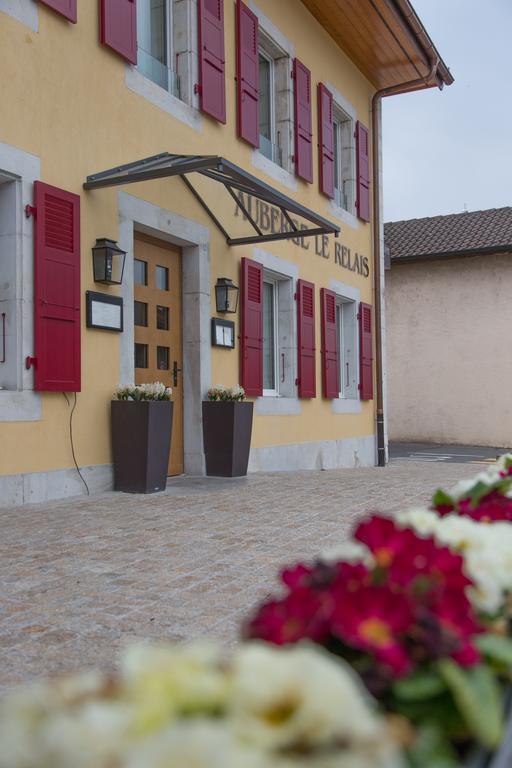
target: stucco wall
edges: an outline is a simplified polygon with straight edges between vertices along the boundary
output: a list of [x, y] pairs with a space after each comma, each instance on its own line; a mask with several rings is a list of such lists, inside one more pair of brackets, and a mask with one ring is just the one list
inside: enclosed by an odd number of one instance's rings
[[[287, 38], [291, 52], [313, 70], [314, 184], [309, 184], [283, 173], [276, 175], [250, 146], [236, 137], [235, 78], [235, 5], [225, 5], [227, 125], [221, 125], [180, 102], [169, 109], [167, 96], [132, 67], [98, 41], [98, 2], [80, 2], [78, 24], [70, 24], [44, 5], [25, 0], [13, 4], [25, 14], [14, 13], [12, 3], [0, 0], [0, 68], [3, 73], [2, 94], [4, 106], [0, 128], [0, 145], [27, 153], [37, 161], [40, 180], [81, 195], [82, 388], [74, 416], [75, 451], [80, 466], [103, 467], [111, 462], [108, 412], [112, 390], [125, 375], [122, 336], [85, 328], [84, 291], [97, 288], [92, 277], [91, 248], [98, 236], [124, 240], [123, 217], [119, 207], [119, 192], [126, 193], [162, 212], [162, 235], [177, 235], [176, 220], [183, 218], [208, 231], [209, 284], [200, 288], [209, 303], [209, 315], [215, 315], [213, 287], [218, 276], [231, 277], [238, 286], [241, 256], [258, 258], [258, 247], [231, 248], [179, 180], [159, 180], [117, 189], [83, 191], [82, 184], [88, 174], [164, 151], [192, 154], [219, 153], [343, 227], [338, 243], [369, 259], [369, 274], [365, 276], [335, 260], [335, 237], [328, 237], [328, 256], [319, 254], [312, 239], [305, 248], [290, 242], [267, 243], [264, 250], [296, 267], [298, 277], [314, 282], [316, 289], [317, 398], [291, 402], [292, 408], [275, 414], [257, 406], [253, 434], [253, 449], [333, 441], [374, 438], [374, 401], [357, 403], [357, 412], [339, 413], [321, 394], [319, 290], [335, 280], [356, 289], [361, 301], [373, 304], [373, 272], [370, 225], [333, 211], [331, 202], [319, 192], [318, 174], [316, 85], [320, 80], [336, 89], [351, 106], [354, 118], [370, 125], [370, 106], [373, 87], [297, 0], [260, 0], [255, 4], [265, 25]], [[37, 398], [38, 410], [24, 420], [2, 420], [2, 401], [12, 410], [12, 397], [26, 394], [0, 390], [0, 475], [13, 476], [64, 470], [73, 466], [69, 437], [69, 408], [61, 393], [44, 393]], [[239, 351], [211, 349], [207, 338], [208, 383], [234, 384], [239, 381]], [[233, 201], [226, 193], [226, 200], [214, 200], [222, 220], [236, 224]], [[30, 341], [20, 345], [18, 364], [35, 350]], [[31, 183], [23, 193], [23, 205], [32, 201]], [[24, 373], [26, 392], [32, 388], [32, 371]], [[29, 243], [23, 254], [31, 264], [32, 247]], [[34, 222], [23, 219], [23, 226], [30, 232]], [[199, 435], [201, 426], [198, 416], [193, 426]], [[116, 295], [118, 287], [100, 289]]]
[[388, 343], [389, 423], [390, 439], [461, 443], [507, 447], [512, 445], [512, 402], [510, 396], [512, 377], [512, 350], [508, 336], [511, 316], [512, 254], [468, 257], [450, 260], [393, 265], [386, 278], [386, 302]]

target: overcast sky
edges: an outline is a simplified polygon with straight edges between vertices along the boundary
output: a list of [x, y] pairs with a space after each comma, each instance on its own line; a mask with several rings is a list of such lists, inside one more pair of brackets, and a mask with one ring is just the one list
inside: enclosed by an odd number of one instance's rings
[[384, 214], [387, 221], [461, 212], [466, 208], [470, 211], [512, 205], [512, 0], [412, 0], [414, 7], [455, 79], [455, 83], [441, 91], [434, 89], [384, 99], [383, 117], [384, 143]]

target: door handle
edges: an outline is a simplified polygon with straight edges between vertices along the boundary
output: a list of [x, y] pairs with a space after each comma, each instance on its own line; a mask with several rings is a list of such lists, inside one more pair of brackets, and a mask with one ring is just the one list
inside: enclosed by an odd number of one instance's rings
[[175, 360], [173, 363], [173, 386], [176, 387], [178, 383], [178, 373], [182, 371], [182, 369], [178, 367], [178, 362]]

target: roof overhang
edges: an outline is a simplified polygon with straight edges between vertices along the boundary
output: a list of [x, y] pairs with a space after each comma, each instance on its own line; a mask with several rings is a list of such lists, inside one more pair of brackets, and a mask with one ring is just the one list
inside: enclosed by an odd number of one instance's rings
[[377, 89], [388, 88], [428, 76], [434, 64], [435, 73], [428, 83], [417, 88], [451, 85], [453, 78], [409, 0], [321, 0], [302, 0], [304, 5]]
[[[328, 234], [339, 234], [340, 228], [308, 208], [298, 203], [231, 162], [219, 156], [192, 156], [172, 154], [166, 152], [120, 166], [88, 176], [83, 188], [90, 190], [176, 176], [180, 177], [196, 199], [225, 237], [230, 246], [307, 237]], [[215, 194], [207, 201], [205, 191], [193, 185], [189, 177], [194, 174], [221, 184], [235, 203], [235, 211], [241, 210], [243, 218], [252, 228], [253, 234], [238, 236], [230, 235], [226, 224], [221, 221], [220, 214], [215, 211]], [[248, 201], [260, 201], [280, 211], [280, 224], [276, 231], [264, 231]], [[300, 225], [294, 216], [300, 218]]]

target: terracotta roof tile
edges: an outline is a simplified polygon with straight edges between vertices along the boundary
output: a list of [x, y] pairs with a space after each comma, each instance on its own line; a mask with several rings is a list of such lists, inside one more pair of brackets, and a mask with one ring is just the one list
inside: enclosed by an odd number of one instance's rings
[[512, 207], [501, 208], [385, 223], [384, 228], [385, 243], [390, 249], [391, 260], [441, 255], [462, 254], [468, 251], [489, 250], [495, 247], [500, 249], [509, 246], [512, 252]]

